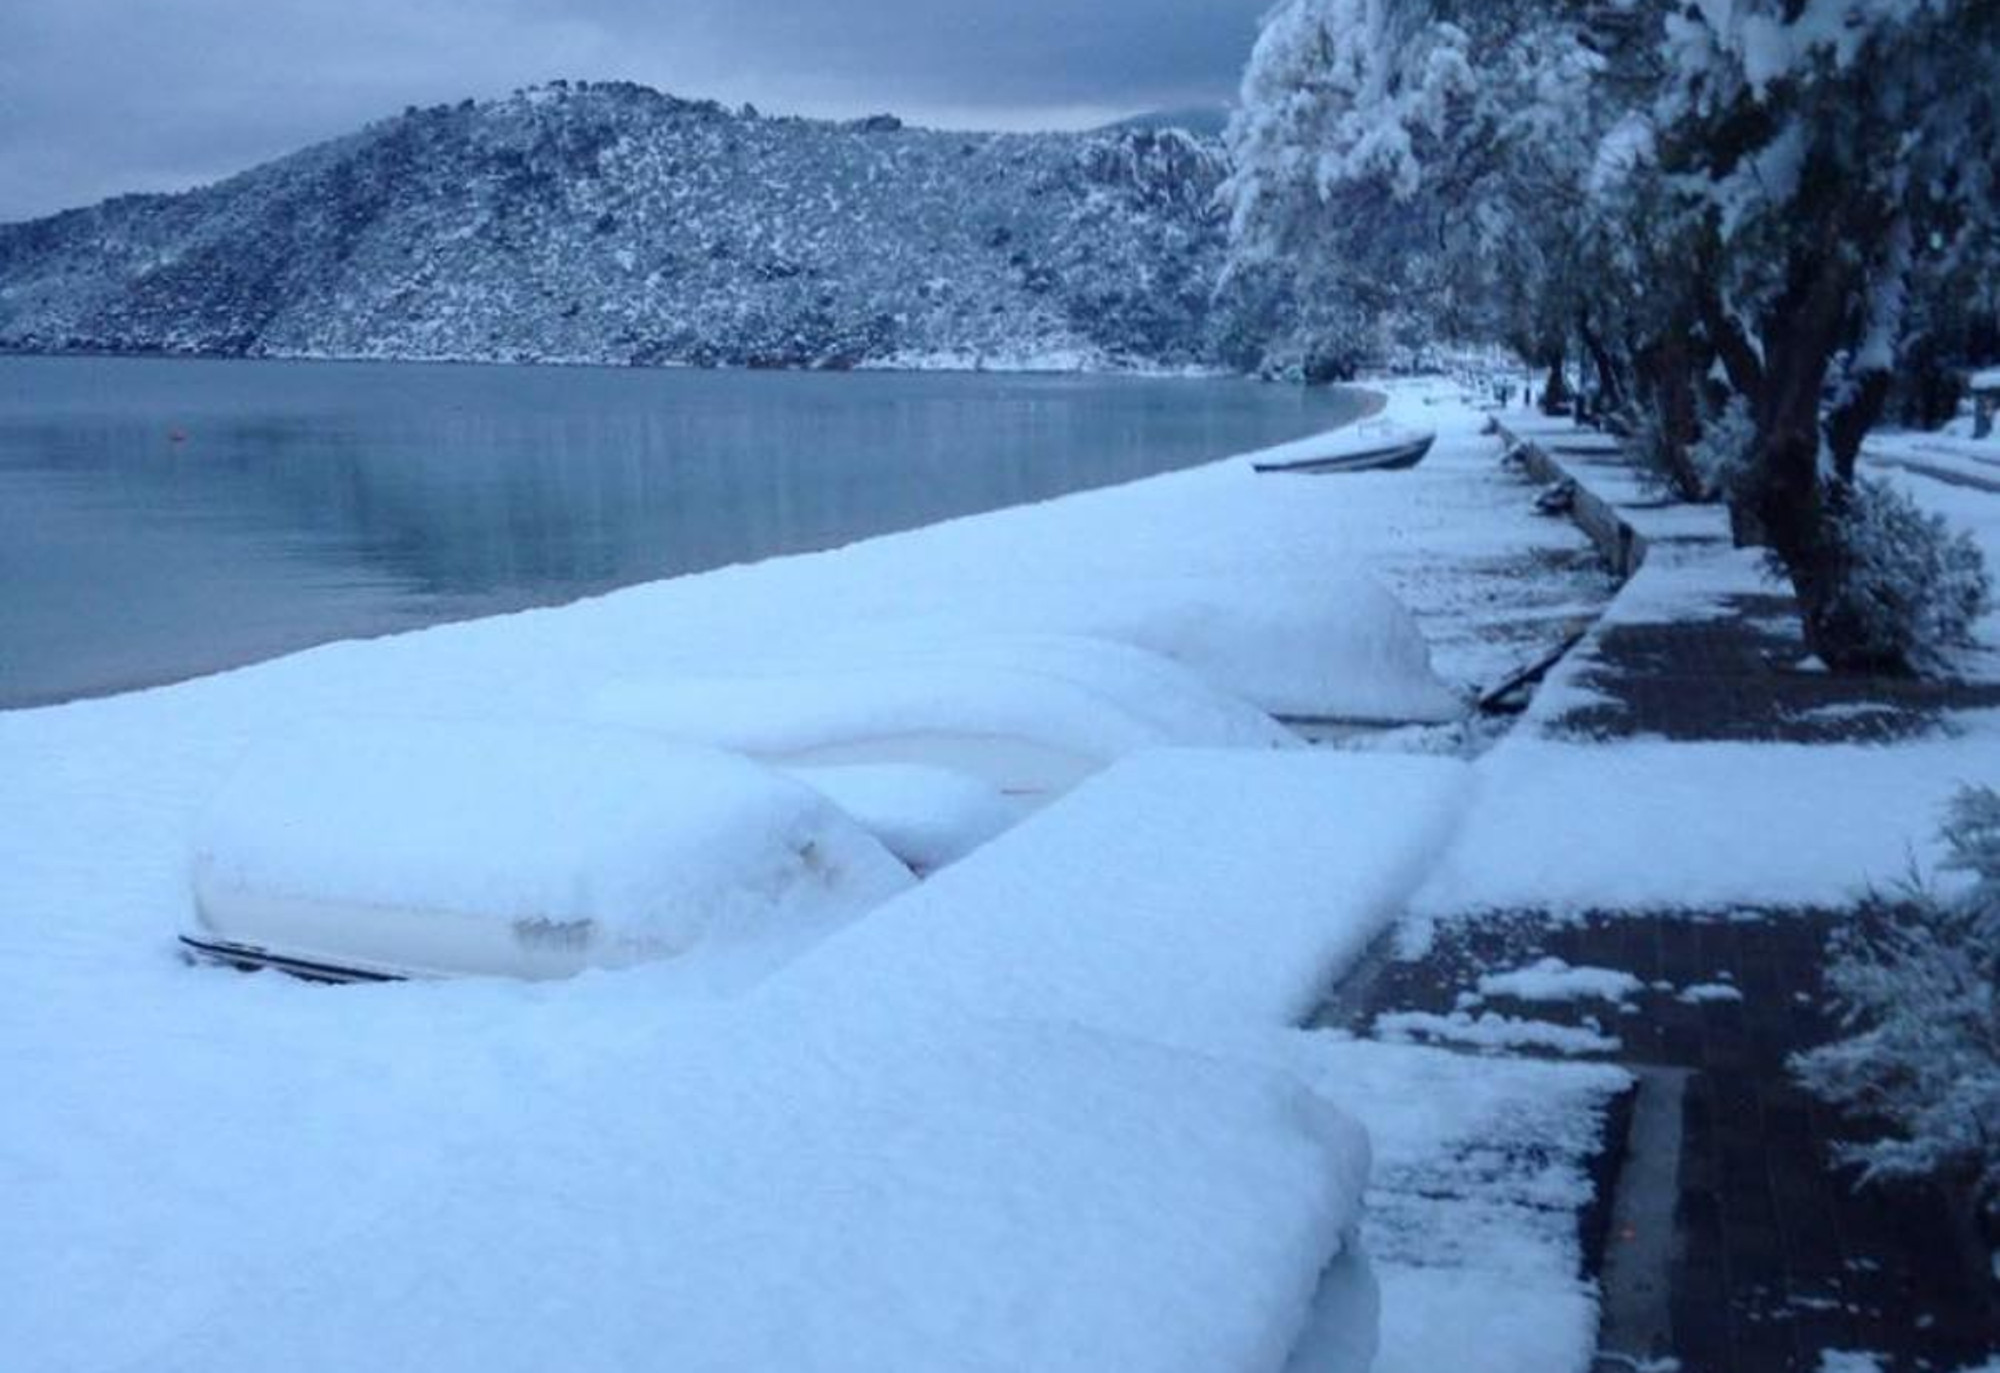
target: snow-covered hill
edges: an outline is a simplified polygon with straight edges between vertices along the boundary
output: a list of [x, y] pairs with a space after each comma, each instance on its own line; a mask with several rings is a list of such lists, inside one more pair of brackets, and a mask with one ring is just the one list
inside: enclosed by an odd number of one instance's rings
[[1220, 145], [1176, 130], [1133, 129], [1093, 134], [986, 135], [914, 130], [887, 116], [842, 123], [763, 117], [624, 83], [554, 83], [495, 101], [420, 109], [184, 195], [129, 196], [33, 222], [0, 226], [0, 348], [796, 366], [892, 363], [1179, 365], [1223, 360], [1231, 324], [1210, 302], [1225, 243], [1212, 195], [1224, 169]]

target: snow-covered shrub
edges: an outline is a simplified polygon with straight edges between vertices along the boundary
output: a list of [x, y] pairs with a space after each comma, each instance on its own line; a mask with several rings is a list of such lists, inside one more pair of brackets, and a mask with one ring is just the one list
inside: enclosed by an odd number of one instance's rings
[[1979, 547], [1967, 531], [1954, 531], [1942, 517], [1922, 510], [1907, 496], [1880, 480], [1861, 478], [1845, 488], [1830, 520], [1835, 575], [1830, 595], [1820, 610], [1823, 632], [1835, 632], [1843, 642], [1867, 646], [1867, 657], [1921, 669], [1937, 666], [1949, 651], [1970, 642], [1973, 626], [1988, 604], [1992, 587]]
[[1726, 494], [1720, 481], [1731, 478], [1753, 435], [1752, 431], [1728, 432], [1723, 428], [1735, 419], [1735, 413], [1726, 413], [1703, 428], [1692, 441], [1684, 442], [1675, 439], [1660, 403], [1642, 403], [1627, 408], [1621, 418], [1627, 426], [1623, 448], [1641, 481], [1657, 496], [1680, 502], [1712, 502]]
[[1698, 440], [1690, 447], [1689, 458], [1694, 468], [1714, 491], [1730, 496], [1747, 490], [1753, 474], [1753, 452], [1757, 428], [1746, 401], [1739, 395], [1733, 395], [1724, 407], [1707, 422]]
[[1325, 284], [1269, 320], [1257, 342], [1256, 370], [1268, 377], [1315, 384], [1350, 380], [1366, 369], [1393, 365], [1382, 325], [1337, 286]]
[[1990, 1219], [2000, 1222], [2000, 793], [1984, 787], [1963, 790], [1953, 802], [1943, 833], [1950, 849], [1947, 867], [1970, 876], [1970, 888], [1948, 896], [1913, 885], [1900, 900], [1874, 902], [1835, 936], [1826, 979], [1850, 1036], [1794, 1057], [1793, 1068], [1805, 1086], [1823, 1099], [1886, 1122], [1894, 1133], [1877, 1141], [1839, 1145], [1837, 1158], [1861, 1168], [1863, 1182], [1934, 1177], [1969, 1180]]

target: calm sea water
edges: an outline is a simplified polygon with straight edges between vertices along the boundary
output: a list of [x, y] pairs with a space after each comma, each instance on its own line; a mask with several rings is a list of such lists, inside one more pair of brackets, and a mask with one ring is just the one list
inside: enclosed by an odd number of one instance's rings
[[324, 642], [577, 598], [633, 583], [842, 542], [1180, 467], [1334, 426], [1356, 414], [1356, 395], [1238, 381], [976, 374], [825, 374], [128, 359], [0, 358], [0, 707], [30, 705], [178, 680]]

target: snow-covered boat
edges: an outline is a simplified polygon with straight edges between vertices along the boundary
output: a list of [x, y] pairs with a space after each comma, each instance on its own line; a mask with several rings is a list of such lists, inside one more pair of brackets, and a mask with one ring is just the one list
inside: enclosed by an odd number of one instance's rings
[[1379, 422], [1368, 422], [1260, 451], [1249, 456], [1254, 470], [1261, 473], [1331, 474], [1348, 472], [1408, 469], [1420, 463], [1435, 442], [1435, 431]]
[[[778, 656], [760, 667], [724, 675], [693, 674], [612, 680], [597, 691], [585, 706], [589, 717], [602, 723], [707, 744], [791, 771], [818, 787], [847, 770], [913, 769], [974, 779], [1024, 808], [1044, 805], [1130, 752], [1153, 747], [1288, 747], [1298, 742], [1263, 711], [1213, 686], [1178, 662], [1128, 644], [1083, 636], [999, 634], [967, 639], [863, 642], [815, 655]], [[827, 793], [846, 807], [838, 786]]]
[[1126, 645], [1077, 637], [1004, 635], [895, 653], [878, 644], [856, 657], [790, 661], [785, 671], [611, 681], [585, 707], [593, 723], [331, 720], [255, 749], [211, 808], [194, 859], [195, 924], [181, 940], [195, 958], [336, 982], [467, 974], [546, 978], [660, 959], [700, 969], [703, 983], [770, 961], [979, 846], [1126, 753], [1159, 745], [1294, 748], [1299, 741], [1259, 709], [1216, 690], [1170, 660]]
[[741, 758], [632, 731], [531, 722], [354, 719], [303, 728], [252, 751], [208, 811], [196, 840], [192, 871], [193, 925], [182, 935], [183, 948], [199, 959], [341, 982], [476, 975], [544, 979], [656, 961], [674, 963], [691, 986], [712, 990], [747, 984], [916, 881], [910, 869], [820, 789]]

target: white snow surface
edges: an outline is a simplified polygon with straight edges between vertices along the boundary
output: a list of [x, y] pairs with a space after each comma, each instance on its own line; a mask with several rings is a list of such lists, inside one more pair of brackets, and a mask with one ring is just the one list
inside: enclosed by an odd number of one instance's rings
[[1817, 1373], [1883, 1373], [1887, 1362], [1887, 1356], [1871, 1351], [1827, 1349], [1821, 1351]]
[[979, 851], [834, 937], [792, 969], [776, 992], [862, 999], [887, 1016], [964, 1012], [1109, 1027], [1168, 1042], [1202, 1041], [1209, 1029], [1282, 1029], [1307, 1015], [1328, 986], [1393, 919], [1448, 837], [1466, 800], [1471, 769], [1454, 759], [1389, 754], [1159, 750], [1129, 757]]
[[1587, 1028], [1513, 1017], [1486, 1010], [1476, 1017], [1462, 1010], [1444, 1014], [1422, 1011], [1381, 1012], [1374, 1020], [1374, 1030], [1379, 1036], [1394, 1041], [1413, 1037], [1467, 1045], [1493, 1051], [1522, 1048], [1543, 1050], [1563, 1054], [1611, 1053], [1619, 1050], [1622, 1041]]
[[[1754, 742], [1676, 742], [1648, 739], [1603, 743], [1539, 731], [1567, 711], [1602, 698], [1583, 678], [1589, 667], [1588, 640], [1540, 688], [1524, 723], [1478, 762], [1479, 799], [1440, 866], [1412, 903], [1419, 915], [1438, 918], [1502, 909], [1590, 910], [1845, 906], [1867, 891], [1933, 871], [1942, 851], [1935, 833], [1946, 803], [1959, 785], [2000, 780], [2000, 716], [1985, 711], [1955, 712], [1940, 734], [1889, 744], [1808, 745]], [[1773, 585], [1758, 551], [1730, 549], [1724, 515], [1715, 507], [1660, 506], [1629, 468], [1578, 461], [1577, 474], [1652, 540], [1645, 564], [1605, 611], [1598, 630], [1625, 624], [1693, 620], [1726, 612], [1731, 597], [1771, 592]], [[2000, 558], [2000, 495], [1896, 470], [1888, 478], [1924, 506], [1971, 530], [1990, 560]], [[1502, 418], [1512, 430], [1558, 443], [1579, 432], [1568, 422], [1512, 412]], [[2000, 611], [1980, 626], [1986, 643], [2000, 642]], [[1992, 677], [1991, 650], [1970, 665]], [[1824, 671], [1811, 659], [1792, 670]]]
[[[1286, 1073], [1199, 1058], [1056, 1026], [865, 1021], [825, 1002], [799, 1020], [750, 999], [676, 1013], [650, 995], [651, 967], [543, 997], [515, 983], [464, 983], [328, 992], [220, 973], [189, 977], [187, 990], [66, 1031], [69, 1051], [8, 1056], [7, 1087], [33, 1091], [10, 1116], [0, 1333], [38, 1369], [262, 1370], [400, 1367], [485, 1373], [547, 1369], [1275, 1369], [1297, 1331], [1321, 1265], [1351, 1227], [1368, 1164], [1360, 1132]], [[9, 1045], [47, 1044], [13, 998], [0, 1012]]]
[[1630, 1086], [1629, 1074], [1613, 1065], [1468, 1055], [1448, 1050], [1318, 1034], [1302, 1038], [1295, 1052], [1319, 1090], [1368, 1126], [1375, 1150], [1363, 1237], [1382, 1287], [1381, 1342], [1373, 1373], [1436, 1373], [1440, 1370], [1477, 1370], [1481, 1373], [1586, 1373], [1596, 1348], [1597, 1300], [1594, 1285], [1582, 1276], [1579, 1214], [1595, 1196], [1586, 1161], [1599, 1145], [1601, 1114], [1610, 1096]]
[[[4, 1148], [29, 1187], [0, 1212], [0, 1335], [58, 1368], [261, 1369], [281, 1360], [308, 1369], [398, 1364], [444, 1370], [782, 1367], [802, 1369], [1266, 1369], [1283, 1363], [1334, 1256], [1349, 1252], [1368, 1166], [1364, 1138], [1282, 1056], [1242, 1052], [1245, 1037], [1280, 1034], [1387, 917], [1443, 836], [1468, 770], [1438, 758], [1218, 750], [1138, 753], [733, 1001], [675, 1002], [671, 962], [543, 985], [480, 980], [327, 991], [274, 978], [187, 971], [105, 946], [88, 962], [46, 947], [0, 973], [0, 1084], [17, 1103]], [[1339, 1264], [1335, 1309], [1370, 1312], [1365, 1268]], [[1365, 1353], [1374, 1337], [1356, 1323], [1343, 1343]]]
[[920, 875], [952, 863], [1008, 829], [1022, 817], [1023, 805], [977, 777], [944, 768], [902, 764], [850, 764], [791, 768], [791, 775], [828, 798]]
[[820, 657], [775, 659], [754, 672], [616, 680], [594, 693], [589, 711], [606, 721], [780, 761], [927, 763], [975, 773], [1006, 792], [1040, 795], [1063, 790], [1116, 758], [1141, 748], [1173, 744], [1276, 748], [1301, 746], [1299, 739], [1257, 708], [1216, 688], [1169, 658], [1118, 642], [1070, 636], [997, 635], [987, 639], [912, 646], [895, 637], [848, 643]]
[[1583, 999], [1621, 1000], [1640, 991], [1644, 984], [1636, 976], [1621, 970], [1571, 964], [1550, 955], [1523, 967], [1482, 975], [1478, 981], [1478, 991], [1482, 997], [1504, 996], [1526, 1001], [1565, 1001]]
[[198, 922], [205, 933], [320, 962], [405, 974], [477, 972], [547, 978], [706, 951], [741, 980], [913, 884], [908, 869], [817, 791], [736, 756], [671, 744], [631, 731], [542, 723], [530, 727], [486, 721], [337, 717], [263, 741], [243, 759], [201, 821], [194, 844], [193, 881]]
[[1699, 908], [1735, 905], [1845, 906], [1872, 885], [1886, 888], [1909, 875], [1912, 861], [1928, 871], [1942, 855], [1935, 830], [1957, 785], [2000, 777], [2000, 729], [1990, 724], [1961, 736], [1887, 745], [1812, 745], [1724, 742], [1587, 744], [1513, 735], [1480, 761], [1480, 800], [1415, 905], [1428, 915], [1510, 908], [1585, 910]]

